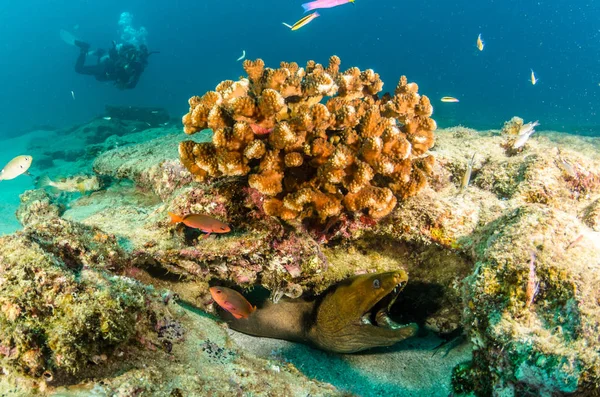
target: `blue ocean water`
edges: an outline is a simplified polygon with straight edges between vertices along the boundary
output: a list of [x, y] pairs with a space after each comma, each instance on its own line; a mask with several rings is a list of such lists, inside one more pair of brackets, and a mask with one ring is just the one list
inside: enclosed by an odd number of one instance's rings
[[[529, 119], [539, 119], [543, 128], [572, 132], [599, 133], [600, 119], [600, 2], [589, 0], [503, 0], [414, 2], [393, 0], [356, 0], [354, 4], [320, 10], [321, 17], [296, 32], [286, 29], [282, 22], [293, 23], [303, 16], [302, 1], [244, 0], [105, 1], [71, 0], [3, 0], [0, 4], [0, 46], [3, 61], [0, 65], [1, 108], [0, 137], [22, 133], [38, 125], [68, 126], [102, 113], [106, 104], [165, 106], [176, 117], [187, 112], [187, 98], [214, 88], [217, 82], [243, 75], [242, 63], [235, 61], [245, 49], [248, 58], [262, 58], [274, 68], [281, 60], [305, 63], [309, 58], [325, 64], [332, 53], [342, 57], [342, 67], [372, 68], [382, 75], [387, 90], [392, 90], [401, 74], [420, 84], [420, 92], [430, 97], [435, 106], [434, 117], [441, 126], [461, 124], [477, 128], [498, 128], [514, 114]], [[133, 15], [133, 25], [146, 27], [148, 47], [161, 53], [151, 56], [149, 65], [135, 90], [119, 91], [110, 83], [100, 83], [90, 76], [77, 75], [74, 71], [77, 49], [64, 43], [59, 36], [60, 29], [66, 29], [96, 47], [108, 48], [112, 40], [119, 41], [118, 16], [125, 10]], [[459, 98], [459, 104], [440, 103], [439, 98], [447, 95]], [[485, 42], [484, 52], [477, 51], [475, 44], [480, 32]], [[540, 81], [534, 87], [529, 80], [531, 68], [535, 71]]]

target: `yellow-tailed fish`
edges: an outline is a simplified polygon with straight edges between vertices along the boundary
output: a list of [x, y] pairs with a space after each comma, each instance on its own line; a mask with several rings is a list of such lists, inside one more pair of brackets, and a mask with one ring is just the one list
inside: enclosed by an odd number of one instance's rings
[[32, 157], [29, 155], [21, 155], [14, 158], [9, 162], [5, 166], [0, 173], [0, 180], [9, 180], [13, 179], [22, 174], [27, 172], [32, 162]]
[[479, 51], [483, 51], [485, 44], [483, 40], [482, 39], [481, 34], [479, 34], [477, 40], [477, 44], [476, 44]]
[[531, 73], [530, 80], [532, 85], [536, 85], [537, 81], [538, 83], [538, 79], [535, 75], [534, 71], [531, 68]]
[[[301, 28], [309, 23], [316, 18], [320, 16], [319, 12], [315, 12], [311, 14], [304, 17], [291, 26], [290, 28], [292, 31], [297, 30]], [[288, 25], [284, 23], [284, 25], [288, 26], [290, 25]]]
[[456, 103], [460, 101], [456, 98], [448, 96], [445, 96], [441, 98], [441, 102], [454, 103]]

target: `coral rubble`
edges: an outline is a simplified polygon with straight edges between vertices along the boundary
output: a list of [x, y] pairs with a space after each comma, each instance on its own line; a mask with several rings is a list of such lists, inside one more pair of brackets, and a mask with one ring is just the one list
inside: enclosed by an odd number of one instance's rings
[[200, 143], [185, 141], [179, 145], [180, 160], [198, 180], [221, 176], [248, 175], [249, 185], [267, 197], [263, 206], [266, 213], [286, 220], [316, 217], [322, 222], [345, 211], [354, 212], [366, 211], [373, 218], [382, 218], [392, 211], [398, 199], [413, 196], [424, 187], [434, 159], [426, 153], [433, 146], [436, 123], [430, 117], [433, 110], [428, 98], [417, 93], [419, 87], [402, 76], [393, 95], [378, 96], [384, 84], [373, 70], [360, 71], [356, 66], [340, 73], [340, 59], [333, 55], [327, 68], [310, 60], [304, 69], [293, 63], [282, 63], [278, 69], [265, 68], [263, 60], [243, 62], [248, 76], [237, 81], [226, 80], [201, 97], [196, 96], [189, 99], [190, 111], [183, 117], [184, 131], [189, 135], [210, 127], [213, 131], [212, 142]]

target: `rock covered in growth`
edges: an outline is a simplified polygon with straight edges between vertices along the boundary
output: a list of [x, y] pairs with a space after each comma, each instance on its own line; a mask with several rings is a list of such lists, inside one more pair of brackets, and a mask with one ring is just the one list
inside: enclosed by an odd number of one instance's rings
[[120, 271], [126, 266], [128, 259], [127, 255], [118, 242], [115, 236], [104, 232], [100, 228], [66, 220], [59, 216], [60, 212], [58, 205], [53, 203], [47, 193], [41, 189], [28, 191], [21, 196], [21, 204], [17, 212], [18, 217], [24, 227], [22, 234], [35, 243], [65, 265], [73, 270], [79, 270], [84, 267]]
[[[236, 81], [223, 81], [212, 91], [189, 99], [190, 111], [183, 117], [184, 131], [190, 135], [208, 127], [213, 130], [212, 142], [198, 143], [184, 140], [179, 146], [180, 160], [199, 181], [208, 177], [249, 175], [249, 185], [267, 197], [264, 204], [266, 213], [287, 220], [317, 216], [322, 222], [345, 211], [365, 211], [374, 218], [380, 218], [392, 212], [398, 198], [413, 196], [426, 185], [426, 174], [431, 172], [434, 158], [426, 153], [434, 144], [435, 121], [430, 118], [433, 109], [428, 98], [418, 94], [418, 86], [402, 76], [393, 95], [377, 96], [384, 84], [373, 70], [360, 71], [356, 66], [342, 73], [339, 69], [340, 59], [334, 55], [326, 68], [310, 60], [304, 69], [294, 63], [281, 63], [279, 69], [265, 68], [263, 60], [245, 61], [244, 67], [249, 76]], [[324, 105], [321, 101], [326, 97], [330, 97]]]
[[92, 358], [108, 352], [114, 347], [129, 340], [136, 333], [136, 324], [140, 322], [146, 308], [150, 293], [147, 288], [133, 280], [113, 275], [75, 263], [67, 263], [66, 258], [60, 258], [28, 233], [20, 233], [0, 238], [0, 358], [2, 365], [18, 369], [31, 376], [39, 376], [57, 371], [75, 373], [86, 367]]
[[140, 143], [111, 150], [101, 154], [94, 160], [93, 169], [96, 174], [117, 179], [130, 179], [141, 189], [145, 191], [152, 191], [163, 200], [167, 199], [174, 191], [183, 186], [187, 186], [193, 181], [192, 176], [181, 164], [177, 157], [177, 145], [180, 140], [178, 134], [171, 134]]
[[501, 133], [503, 135], [519, 135], [520, 130], [524, 123], [523, 119], [517, 116], [514, 116], [513, 118], [508, 121], [505, 122], [502, 128]]
[[61, 208], [53, 202], [48, 193], [42, 189], [38, 189], [34, 190], [29, 190], [20, 195], [20, 200], [21, 204], [16, 213], [17, 218], [22, 225], [31, 225], [52, 219], [58, 218], [61, 214]]
[[474, 236], [471, 249], [477, 262], [475, 271], [463, 281], [464, 320], [475, 348], [472, 365], [456, 368], [454, 382], [458, 390], [473, 391], [478, 395], [552, 395], [595, 389], [600, 383], [600, 354], [598, 350], [600, 326], [600, 246], [595, 235], [586, 233], [581, 224], [572, 216], [542, 205], [528, 205], [517, 209], [488, 224]]
[[582, 216], [582, 220], [588, 227], [592, 228], [595, 232], [600, 232], [600, 199], [596, 199], [589, 205], [584, 209]]

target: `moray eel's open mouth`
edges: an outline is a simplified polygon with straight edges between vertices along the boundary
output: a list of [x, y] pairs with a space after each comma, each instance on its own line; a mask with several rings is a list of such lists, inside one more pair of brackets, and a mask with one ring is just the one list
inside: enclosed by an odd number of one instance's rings
[[365, 312], [361, 318], [361, 323], [364, 325], [371, 325], [391, 329], [396, 329], [406, 326], [393, 321], [389, 316], [389, 311], [400, 293], [406, 284], [406, 281], [401, 281], [393, 287], [390, 292], [383, 296], [379, 301], [375, 302], [369, 311]]

